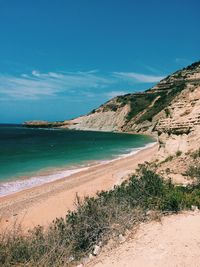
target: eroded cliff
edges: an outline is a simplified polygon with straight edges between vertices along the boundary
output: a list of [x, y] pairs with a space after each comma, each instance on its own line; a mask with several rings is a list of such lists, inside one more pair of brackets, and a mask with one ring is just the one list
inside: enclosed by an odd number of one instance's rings
[[89, 114], [70, 121], [70, 126], [66, 126], [72, 129], [91, 130], [116, 131], [120, 131], [152, 134], [157, 136], [160, 146], [159, 155], [164, 156], [169, 154], [173, 154], [180, 150], [184, 152], [195, 149], [200, 140], [200, 62], [196, 62], [188, 67], [174, 73], [164, 79], [152, 88], [142, 93], [129, 94], [122, 96], [115, 97], [100, 107]]
[[[160, 147], [159, 151], [160, 155], [172, 154], [179, 150], [185, 152], [194, 148], [200, 140], [200, 61], [189, 66], [170, 75], [158, 83], [156, 86], [141, 93], [128, 94], [116, 97], [112, 99], [90, 113], [72, 120], [62, 122], [57, 125], [53, 123], [48, 124], [53, 127], [60, 127], [81, 130], [116, 131], [152, 134], [158, 137]], [[26, 124], [31, 127], [33, 124]]]

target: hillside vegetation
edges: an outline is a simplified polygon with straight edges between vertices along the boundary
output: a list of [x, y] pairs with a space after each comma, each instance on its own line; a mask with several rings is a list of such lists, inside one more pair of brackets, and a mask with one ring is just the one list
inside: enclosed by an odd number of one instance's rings
[[[140, 166], [136, 173], [127, 181], [107, 192], [99, 192], [95, 198], [86, 198], [82, 202], [77, 195], [76, 201], [77, 209], [72, 212], [68, 212], [65, 218], [59, 218], [52, 222], [50, 226], [46, 229], [40, 226], [36, 227], [25, 235], [18, 228], [0, 235], [0, 266], [69, 266], [73, 265], [84, 257], [94, 252], [94, 248], [100, 242], [104, 244], [112, 237], [113, 238], [123, 235], [126, 230], [141, 222], [148, 220], [153, 219], [160, 214], [176, 213], [184, 209], [190, 209], [192, 204], [200, 208], [200, 197], [199, 168], [198, 173], [195, 173], [195, 182], [187, 186], [175, 186], [170, 180], [165, 180], [159, 175], [155, 173], [151, 164], [148, 164]], [[193, 156], [199, 158], [199, 151]]]
[[[26, 126], [35, 127], [59, 127], [82, 130], [115, 131], [145, 133], [156, 135], [159, 143], [158, 162], [141, 166], [137, 172], [127, 181], [107, 192], [99, 192], [95, 198], [87, 198], [82, 202], [77, 195], [77, 210], [73, 212], [68, 212], [65, 218], [56, 219], [46, 230], [39, 226], [25, 236], [20, 231], [4, 234], [0, 241], [0, 265], [5, 266], [13, 265], [18, 266], [65, 266], [72, 265], [91, 253], [95, 254], [93, 249], [101, 242], [105, 243], [111, 238], [119, 237], [128, 229], [139, 223], [154, 218], [149, 214], [165, 214], [177, 212], [193, 207], [200, 208], [200, 151], [195, 151], [200, 141], [200, 61], [168, 76], [152, 88], [142, 93], [127, 94], [123, 96], [117, 96], [86, 115], [73, 120], [55, 123], [28, 122]], [[191, 184], [179, 185], [173, 184], [170, 178], [176, 176], [194, 179]]]
[[[192, 132], [200, 125], [200, 61], [198, 61], [189, 66], [170, 75], [161, 81], [152, 88], [140, 93], [132, 93], [116, 97], [108, 101], [98, 108], [93, 110], [88, 114], [71, 120], [60, 122], [56, 122], [34, 121], [25, 123], [25, 126], [32, 127], [58, 127], [81, 130], [114, 131], [141, 133], [146, 133], [161, 136], [158, 141], [162, 144], [165, 144], [170, 137], [162, 136], [163, 133], [179, 135], [182, 134], [187, 134], [188, 138], [183, 137], [184, 140], [177, 140], [177, 144], [182, 144], [180, 150], [185, 150], [192, 149], [194, 141], [189, 135]], [[169, 145], [162, 154], [170, 153], [174, 153]], [[198, 128], [195, 135], [199, 132]], [[186, 147], [188, 143], [190, 145]]]

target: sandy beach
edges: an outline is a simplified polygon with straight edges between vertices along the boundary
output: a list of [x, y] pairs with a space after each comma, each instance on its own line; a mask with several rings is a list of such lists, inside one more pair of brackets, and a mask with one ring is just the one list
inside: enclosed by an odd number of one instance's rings
[[74, 202], [77, 192], [80, 197], [89, 196], [94, 196], [99, 191], [112, 189], [114, 185], [119, 184], [131, 174], [137, 167], [141, 163], [152, 160], [158, 149], [158, 144], [142, 150], [136, 154], [107, 163], [94, 166], [65, 178], [16, 193], [6, 196], [0, 198], [0, 225], [1, 229], [12, 227], [14, 223], [21, 223], [23, 230], [31, 228], [39, 224], [45, 226], [57, 217], [65, 216], [68, 210], [71, 210], [75, 208]]

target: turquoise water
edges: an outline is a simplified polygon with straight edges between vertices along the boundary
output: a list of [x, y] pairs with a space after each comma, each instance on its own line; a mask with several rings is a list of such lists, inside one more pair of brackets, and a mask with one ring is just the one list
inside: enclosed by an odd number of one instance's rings
[[62, 130], [44, 129], [35, 129], [25, 128], [21, 126], [13, 125], [0, 125], [0, 191], [4, 191], [4, 182], [9, 182], [13, 180], [35, 176], [48, 171], [58, 169], [73, 169], [82, 166], [86, 166], [93, 162], [113, 159], [118, 157], [123, 154], [127, 154], [134, 150], [145, 146], [153, 141], [150, 137], [142, 135], [134, 135], [114, 133], [83, 131]]

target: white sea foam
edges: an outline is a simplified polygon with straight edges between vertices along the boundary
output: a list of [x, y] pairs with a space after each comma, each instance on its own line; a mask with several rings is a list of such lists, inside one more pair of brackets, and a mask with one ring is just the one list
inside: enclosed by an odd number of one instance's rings
[[[0, 197], [2, 197], [8, 195], [28, 189], [47, 183], [55, 181], [63, 178], [68, 177], [76, 173], [86, 170], [87, 170], [91, 167], [86, 166], [88, 167], [84, 167], [73, 169], [68, 169], [56, 172], [56, 173], [45, 175], [41, 175], [32, 177], [25, 179], [18, 180], [7, 182], [0, 183]], [[155, 145], [156, 143], [157, 142], [153, 142], [146, 145], [146, 146], [135, 148], [131, 150], [128, 150], [127, 153], [118, 155], [117, 157], [111, 160], [108, 160], [100, 161], [99, 164], [107, 164], [111, 162], [137, 154], [140, 151], [144, 149], [149, 148]]]
[[123, 158], [129, 157], [136, 154], [142, 150], [152, 147], [156, 144], [158, 143], [156, 142], [152, 142], [142, 147], [135, 148], [133, 149], [127, 150], [127, 153], [124, 153], [119, 155], [115, 158], [111, 160], [107, 160], [101, 161], [102, 164], [106, 164], [110, 162], [116, 161]]
[[90, 167], [83, 167], [83, 168], [63, 170], [53, 174], [48, 175], [44, 175], [36, 176], [29, 178], [26, 179], [13, 181], [9, 182], [5, 182], [0, 184], [0, 197], [8, 195], [27, 189], [44, 184], [50, 182], [54, 181], [67, 177], [71, 176], [71, 175], [88, 169]]

